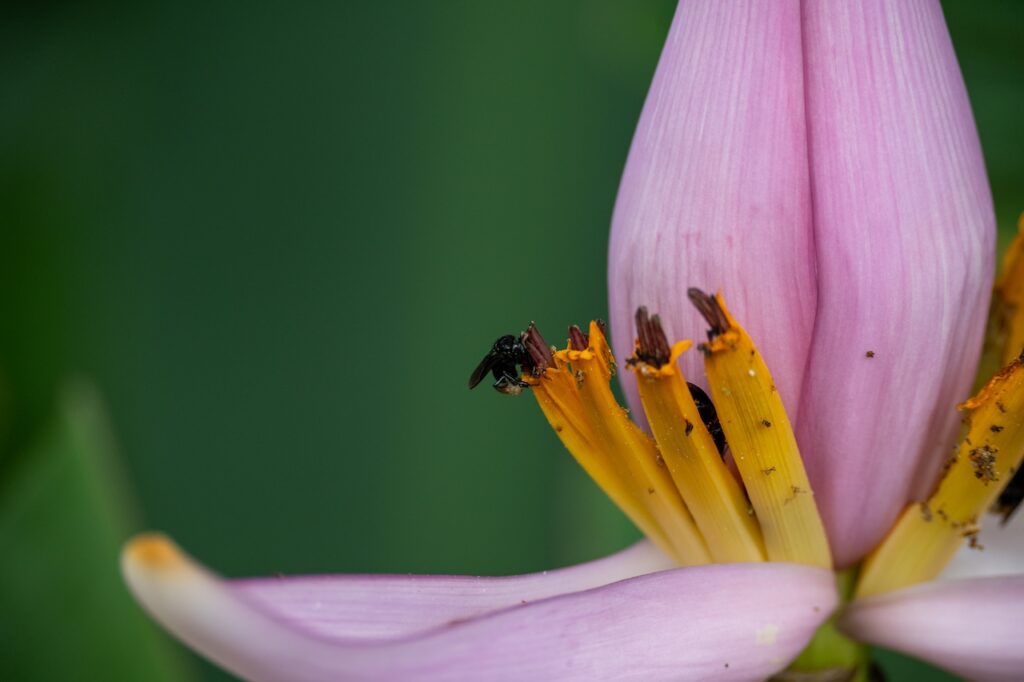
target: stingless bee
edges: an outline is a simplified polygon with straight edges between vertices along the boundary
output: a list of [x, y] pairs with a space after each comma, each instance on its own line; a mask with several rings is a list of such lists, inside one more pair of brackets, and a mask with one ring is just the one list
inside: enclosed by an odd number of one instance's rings
[[518, 395], [530, 385], [519, 378], [519, 365], [532, 366], [532, 361], [521, 336], [505, 335], [497, 339], [490, 350], [473, 371], [468, 382], [468, 387], [473, 390], [490, 372], [496, 380], [492, 387], [497, 391], [506, 395]]

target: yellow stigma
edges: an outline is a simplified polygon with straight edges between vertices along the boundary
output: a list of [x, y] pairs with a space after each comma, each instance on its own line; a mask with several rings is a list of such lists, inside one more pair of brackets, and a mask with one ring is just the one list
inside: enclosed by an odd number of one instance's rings
[[[742, 482], [730, 471], [677, 364], [678, 357], [693, 345], [687, 340], [670, 347], [656, 318], [643, 318], [637, 354], [626, 363], [637, 376], [640, 396], [655, 439], [635, 425], [615, 399], [609, 384], [615, 365], [601, 326], [592, 322], [586, 335], [574, 327], [568, 347], [548, 357], [522, 379], [531, 385], [540, 407], [562, 441], [582, 467], [639, 528], [682, 566], [718, 562], [785, 561], [832, 567], [825, 533], [788, 419], [769, 372], [749, 336], [727, 313], [720, 297], [713, 300], [724, 324], [710, 343], [702, 347], [714, 404]], [[544, 344], [532, 326], [525, 336], [527, 345], [537, 349]]]

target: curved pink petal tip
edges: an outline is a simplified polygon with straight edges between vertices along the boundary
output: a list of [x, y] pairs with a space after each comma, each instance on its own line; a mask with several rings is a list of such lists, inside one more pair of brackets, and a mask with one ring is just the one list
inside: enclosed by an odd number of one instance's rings
[[235, 580], [231, 583], [240, 593], [275, 612], [278, 616], [331, 638], [384, 639], [411, 635], [442, 625], [471, 619], [490, 612], [571, 592], [583, 591], [640, 575], [677, 567], [649, 541], [641, 541], [629, 548], [605, 558], [562, 569], [511, 577], [375, 575], [327, 575], [284, 579], [272, 578]]
[[[509, 680], [540, 679], [747, 680], [763, 678], [780, 669], [799, 652], [837, 603], [831, 573], [807, 567], [781, 564], [722, 565], [664, 571], [616, 582], [602, 587], [543, 598], [423, 629], [432, 619], [417, 609], [451, 614], [451, 603], [477, 602], [494, 587], [503, 595], [490, 603], [499, 604], [517, 596], [515, 586], [521, 579], [524, 595], [544, 593], [542, 575], [476, 581], [475, 589], [465, 589], [473, 581], [445, 578], [356, 577], [283, 579], [300, 586], [296, 590], [264, 589], [268, 581], [239, 583], [221, 580], [185, 556], [167, 539], [150, 536], [131, 543], [123, 554], [123, 570], [131, 591], [152, 616], [180, 639], [230, 671], [248, 679], [308, 682], [332, 680]], [[374, 614], [374, 593], [383, 610], [408, 620], [397, 628], [381, 628]], [[369, 623], [377, 638], [357, 638], [359, 624]], [[424, 597], [415, 587], [422, 584], [433, 597]], [[550, 573], [552, 581], [559, 585], [558, 571]], [[372, 591], [383, 584], [386, 593]]]
[[897, 650], [930, 662], [971, 680], [1019, 681], [1024, 673], [1024, 648], [1020, 643], [1020, 621], [1024, 608], [1024, 575], [1004, 577], [941, 581], [853, 602], [840, 620], [840, 628], [859, 640]]

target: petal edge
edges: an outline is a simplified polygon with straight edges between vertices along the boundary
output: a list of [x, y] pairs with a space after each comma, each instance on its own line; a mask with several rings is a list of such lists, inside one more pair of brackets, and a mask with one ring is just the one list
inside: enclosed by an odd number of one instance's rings
[[845, 632], [862, 641], [890, 648], [923, 659], [969, 679], [1008, 682], [1020, 679], [1024, 666], [1024, 651], [1019, 642], [1020, 615], [1024, 607], [1024, 575], [933, 582], [886, 594], [855, 601], [840, 618], [839, 625]]
[[142, 605], [176, 636], [227, 669], [247, 679], [316, 682], [324, 680], [503, 680], [540, 679], [747, 680], [765, 677], [784, 666], [805, 644], [836, 603], [831, 573], [804, 566], [780, 564], [717, 565], [660, 572], [577, 593], [553, 597], [403, 639], [369, 643], [351, 643], [314, 636], [290, 626], [193, 561], [166, 540], [149, 538], [149, 545], [129, 544], [122, 561], [126, 581]]

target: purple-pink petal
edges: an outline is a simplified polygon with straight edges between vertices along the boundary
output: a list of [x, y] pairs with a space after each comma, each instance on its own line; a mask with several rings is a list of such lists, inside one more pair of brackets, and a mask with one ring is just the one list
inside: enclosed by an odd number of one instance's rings
[[1020, 642], [1021, 615], [1024, 611], [1024, 575], [939, 581], [853, 602], [840, 620], [840, 627], [858, 640], [897, 650], [932, 663], [972, 680], [1011, 682], [1021, 680], [1024, 675], [1024, 649]]
[[867, 0], [859, 2], [804, 3], [803, 27], [808, 131], [818, 295], [813, 338], [797, 421], [798, 439], [839, 567], [851, 564], [880, 540], [909, 499], [928, 492], [954, 438], [958, 422], [955, 404], [968, 396], [983, 335], [994, 260], [994, 218], [984, 165], [969, 103], [939, 3], [935, 0]]
[[[291, 599], [283, 608], [268, 591], [256, 600], [251, 587], [221, 580], [186, 557], [165, 539], [147, 538], [127, 546], [122, 565], [129, 585], [142, 605], [173, 634], [215, 662], [246, 679], [309, 682], [348, 680], [603, 680], [760, 680], [783, 668], [802, 648], [837, 603], [831, 572], [804, 566], [781, 564], [718, 565], [662, 571], [587, 590], [548, 597], [455, 622], [449, 622], [411, 636], [362, 639], [352, 637], [349, 623], [336, 632], [318, 620], [317, 601], [307, 601], [303, 610]], [[339, 594], [331, 595], [330, 578], [323, 578], [325, 599], [333, 599], [336, 613], [343, 612]], [[368, 607], [365, 595], [356, 600], [355, 610]], [[408, 577], [409, 584], [423, 579]]]
[[[785, 404], [795, 414], [814, 320], [816, 289], [802, 83], [800, 4], [796, 2], [682, 0], [679, 5], [638, 125], [615, 206], [609, 252], [609, 291], [613, 341], [617, 357], [624, 359], [633, 353], [633, 313], [641, 304], [660, 314], [670, 339], [703, 338], [707, 325], [685, 297], [688, 286], [724, 292], [732, 312], [741, 320], [767, 360]], [[680, 363], [689, 380], [706, 386], [700, 353], [685, 353]], [[642, 415], [631, 372], [620, 373], [636, 418]]]
[[233, 588], [256, 604], [266, 606], [280, 618], [316, 633], [334, 638], [381, 639], [407, 636], [438, 626], [471, 619], [489, 612], [529, 603], [560, 594], [582, 591], [645, 574], [676, 567], [674, 563], [648, 541], [643, 541], [608, 557], [562, 569], [509, 577], [486, 577], [443, 575], [325, 575], [288, 578], [263, 578], [232, 581]]
[[[706, 326], [685, 299], [688, 286], [721, 291], [762, 352], [792, 419], [838, 567], [850, 566], [879, 541], [909, 499], [927, 494], [956, 432], [955, 404], [967, 395], [980, 347], [992, 278], [994, 218], [983, 162], [966, 93], [938, 0], [866, 0], [862, 2], [782, 2], [681, 0], [631, 147], [614, 214], [609, 255], [609, 289], [613, 339], [619, 357], [632, 354], [634, 310], [642, 304], [661, 314], [671, 338], [701, 338]], [[688, 379], [703, 382], [699, 353], [681, 360]], [[632, 375], [622, 376], [635, 414], [640, 415]]]

